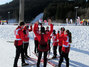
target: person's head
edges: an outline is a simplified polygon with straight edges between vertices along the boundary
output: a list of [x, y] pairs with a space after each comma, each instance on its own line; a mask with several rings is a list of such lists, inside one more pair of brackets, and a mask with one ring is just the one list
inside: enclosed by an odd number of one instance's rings
[[62, 26], [61, 31], [64, 32], [65, 30], [64, 26], [63, 28]]
[[57, 31], [53, 30], [53, 34], [56, 34], [56, 32]]
[[69, 37], [69, 41], [71, 44], [72, 40], [71, 33], [69, 30], [66, 30], [67, 36]]
[[68, 30], [66, 30], [67, 35], [71, 32]]
[[49, 18], [48, 17], [48, 22], [52, 22], [53, 21]]
[[43, 27], [41, 27], [41, 33], [44, 33], [45, 35], [45, 28]]
[[49, 27], [47, 25], [46, 30], [49, 30]]
[[60, 31], [57, 32], [60, 33]]
[[19, 25], [23, 28], [25, 24], [24, 22], [20, 22]]

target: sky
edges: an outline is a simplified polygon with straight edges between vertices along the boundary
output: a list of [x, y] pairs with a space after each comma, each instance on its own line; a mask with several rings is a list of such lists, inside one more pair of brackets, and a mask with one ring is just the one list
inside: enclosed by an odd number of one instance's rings
[[7, 3], [13, 0], [0, 0], [0, 5]]

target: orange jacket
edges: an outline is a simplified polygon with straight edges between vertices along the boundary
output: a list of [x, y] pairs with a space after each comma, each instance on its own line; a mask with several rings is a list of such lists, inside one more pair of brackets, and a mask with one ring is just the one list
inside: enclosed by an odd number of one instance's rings
[[[50, 33], [49, 32], [49, 30], [46, 30], [46, 34]], [[50, 35], [49, 40], [51, 40], [52, 36], [51, 37]]]
[[23, 44], [23, 41], [26, 41], [30, 38], [25, 38], [25, 36], [23, 32], [21, 27], [19, 26], [18, 26], [15, 31], [16, 41], [18, 41], [17, 47], [18, 46], [19, 46]]
[[[51, 24], [50, 23], [51, 29], [48, 34], [43, 34], [44, 39], [46, 43], [48, 42], [48, 38], [49, 38], [53, 30], [53, 25]], [[35, 23], [34, 28], [33, 30], [38, 40], [38, 42], [40, 42], [41, 38], [41, 34], [37, 33], [37, 31], [36, 31], [38, 27], [38, 24], [36, 24]], [[47, 48], [42, 50], [42, 49], [39, 48], [39, 44], [38, 45], [38, 50], [41, 51], [48, 51], [49, 49], [49, 45], [47, 43]]]
[[55, 34], [56, 35], [53, 34], [52, 38], [53, 42], [53, 46], [57, 46], [58, 42], [57, 41], [57, 35]]
[[70, 47], [70, 45], [68, 41], [70, 41], [67, 39], [69, 39], [67, 35], [64, 35], [64, 38], [62, 47], [62, 51], [65, 53], [69, 53]]
[[23, 30], [24, 31], [25, 29], [26, 33], [25, 35], [24, 33], [24, 38], [28, 38], [28, 40], [23, 41], [25, 42], [29, 42], [29, 32], [32, 31], [32, 27], [31, 25], [29, 30], [28, 28], [27, 30], [26, 25]]
[[58, 44], [60, 46], [62, 46], [63, 42], [61, 41], [63, 41], [64, 33], [59, 33], [57, 34]]

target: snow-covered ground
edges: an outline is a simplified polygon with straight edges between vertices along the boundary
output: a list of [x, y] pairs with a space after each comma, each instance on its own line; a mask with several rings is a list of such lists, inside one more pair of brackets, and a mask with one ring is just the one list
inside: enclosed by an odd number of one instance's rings
[[[72, 39], [73, 41], [71, 45], [71, 48], [69, 56], [70, 60], [70, 67], [89, 67], [89, 27], [87, 26], [63, 26], [67, 29], [69, 29], [72, 33]], [[0, 67], [13, 67], [14, 58], [15, 56], [15, 48], [13, 44], [14, 43], [10, 43], [7, 41], [14, 41], [15, 37], [14, 35], [14, 31], [17, 26], [11, 25], [0, 25]], [[30, 52], [28, 49], [29, 54], [31, 54], [31, 58], [32, 57], [37, 59], [35, 55], [32, 53], [34, 49], [34, 46], [33, 35], [34, 37], [33, 32], [31, 32], [29, 36], [30, 36], [30, 42], [29, 40], [30, 48]], [[51, 60], [49, 61], [55, 63], [53, 64], [58, 64], [58, 60]], [[59, 30], [61, 26], [54, 26], [54, 28], [55, 30]], [[21, 60], [19, 60], [18, 64], [20, 67], [21, 63]], [[62, 65], [62, 67], [65, 67], [65, 60]], [[48, 67], [52, 67], [49, 63], [47, 66]], [[52, 53], [52, 48], [51, 51]], [[59, 56], [59, 53], [58, 54]]]

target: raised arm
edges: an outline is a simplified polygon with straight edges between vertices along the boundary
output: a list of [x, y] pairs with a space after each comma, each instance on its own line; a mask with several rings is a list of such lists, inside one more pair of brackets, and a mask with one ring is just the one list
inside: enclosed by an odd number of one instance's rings
[[36, 36], [39, 36], [39, 33], [37, 33], [38, 25], [38, 23], [35, 23], [34, 26], [33, 31]]
[[32, 26], [31, 24], [29, 31], [29, 32], [32, 31]]
[[53, 24], [50, 24], [50, 28], [51, 28], [48, 34], [49, 37], [53, 31]]

